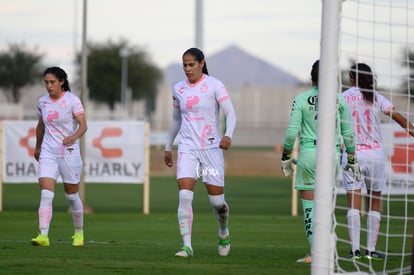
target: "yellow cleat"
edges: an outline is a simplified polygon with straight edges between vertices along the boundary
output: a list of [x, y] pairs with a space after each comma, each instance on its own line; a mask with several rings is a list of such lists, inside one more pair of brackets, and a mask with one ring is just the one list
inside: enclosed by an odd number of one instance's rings
[[45, 234], [39, 234], [39, 235], [31, 240], [31, 244], [34, 246], [42, 246], [46, 247], [49, 246], [49, 239], [47, 235]]
[[84, 237], [83, 232], [79, 232], [81, 233], [75, 233], [72, 237], [72, 246], [83, 246], [84, 244]]

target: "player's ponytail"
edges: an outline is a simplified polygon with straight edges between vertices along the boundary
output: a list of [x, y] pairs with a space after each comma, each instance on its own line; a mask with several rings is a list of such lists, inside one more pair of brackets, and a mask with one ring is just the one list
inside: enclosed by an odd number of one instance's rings
[[209, 74], [208, 72], [207, 65], [205, 59], [205, 57], [203, 53], [200, 49], [196, 48], [190, 48], [184, 52], [183, 57], [188, 54], [194, 56], [197, 61], [200, 62], [204, 61], [204, 65], [202, 69], [202, 72], [207, 75]]
[[44, 76], [47, 74], [53, 74], [59, 81], [63, 81], [62, 90], [65, 91], [70, 91], [70, 89], [67, 75], [65, 71], [59, 67], [48, 67], [44, 72]]

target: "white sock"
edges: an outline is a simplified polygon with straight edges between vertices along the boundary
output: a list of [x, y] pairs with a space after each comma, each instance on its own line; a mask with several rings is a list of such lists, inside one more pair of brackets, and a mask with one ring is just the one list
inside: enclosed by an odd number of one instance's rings
[[379, 233], [380, 224], [381, 216], [380, 212], [374, 211], [369, 211], [367, 217], [367, 250], [371, 252], [376, 250], [376, 245]]
[[41, 234], [49, 235], [48, 234], [50, 225], [53, 213], [53, 204], [52, 206], [54, 196], [54, 192], [47, 190], [43, 189], [42, 191], [41, 189], [41, 196], [40, 203], [38, 211], [39, 221], [39, 229]]
[[183, 245], [188, 247], [192, 249], [191, 240], [192, 233], [193, 213], [192, 204], [194, 193], [193, 191], [185, 189], [179, 191], [179, 199], [178, 214], [178, 218], [180, 233], [182, 237], [183, 241]]
[[356, 209], [352, 208], [350, 209], [349, 209], [347, 213], [348, 229], [349, 236], [351, 243], [352, 251], [355, 252], [356, 250], [360, 250], [360, 232], [361, 228], [360, 211]]
[[75, 229], [75, 233], [79, 233], [82, 232], [83, 228], [84, 214], [83, 204], [78, 192], [77, 193], [71, 194], [66, 194], [65, 192], [65, 196], [70, 205], [74, 227]]
[[229, 235], [228, 223], [229, 213], [229, 208], [224, 198], [224, 194], [220, 194], [222, 195], [208, 195], [209, 201], [213, 208], [213, 212], [216, 217], [219, 227], [219, 237], [223, 238]]

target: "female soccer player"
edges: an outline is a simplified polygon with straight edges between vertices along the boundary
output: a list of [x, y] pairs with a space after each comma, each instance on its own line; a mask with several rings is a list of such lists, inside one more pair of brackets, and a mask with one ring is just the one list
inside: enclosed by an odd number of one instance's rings
[[[290, 119], [284, 141], [282, 156], [282, 170], [285, 176], [291, 176], [293, 172], [293, 164], [297, 161], [291, 158], [292, 149], [297, 136], [300, 132], [299, 152], [296, 175], [295, 188], [300, 191], [302, 205], [303, 207], [305, 233], [310, 246], [312, 248], [313, 226], [313, 217], [315, 180], [317, 137], [318, 95], [318, 83], [319, 61], [316, 61], [313, 65], [311, 70], [312, 88], [305, 92], [298, 95], [293, 102]], [[355, 150], [352, 125], [350, 120], [348, 107], [342, 95], [338, 94], [337, 99], [337, 108], [338, 120], [337, 127], [336, 148], [338, 152], [338, 168], [339, 166], [339, 160], [341, 140], [341, 134], [346, 148], [349, 155], [347, 169], [351, 169], [354, 173], [355, 178], [359, 176], [359, 169], [358, 165], [353, 157]], [[309, 255], [301, 259], [297, 262], [311, 263], [311, 256]]]
[[367, 249], [364, 257], [373, 260], [383, 260], [385, 255], [375, 250], [380, 226], [381, 215], [380, 211], [381, 193], [386, 187], [385, 160], [381, 135], [380, 118], [381, 112], [390, 117], [395, 121], [403, 128], [407, 130], [410, 135], [414, 137], [414, 127], [408, 120], [395, 110], [395, 106], [387, 99], [375, 90], [375, 78], [370, 67], [367, 64], [359, 63], [351, 67], [349, 75], [352, 86], [342, 94], [346, 99], [353, 121], [355, 134], [356, 154], [360, 165], [361, 171], [363, 177], [360, 181], [356, 181], [350, 176], [348, 171], [343, 171], [344, 187], [347, 192], [348, 210], [347, 214], [348, 226], [348, 230], [352, 248], [347, 257], [355, 259], [361, 259], [360, 246], [360, 237], [361, 223], [360, 219], [361, 197], [361, 189], [364, 184], [366, 187], [369, 199], [369, 206], [367, 218]]
[[36, 129], [36, 147], [34, 155], [39, 164], [38, 178], [41, 191], [40, 203], [38, 211], [39, 219], [39, 235], [31, 240], [32, 245], [39, 246], [49, 246], [49, 239], [48, 234], [53, 212], [52, 204], [54, 196], [55, 186], [58, 176], [62, 177], [66, 198], [70, 205], [75, 230], [72, 243], [73, 246], [83, 246], [84, 242], [83, 225], [83, 204], [78, 192], [78, 188], [82, 171], [82, 162], [80, 153], [79, 142], [80, 137], [87, 131], [87, 125], [82, 104], [79, 98], [70, 91], [66, 72], [62, 69], [58, 67], [50, 67], [45, 70], [44, 75], [44, 82], [48, 93], [39, 98], [37, 115], [39, 117]]
[[[231, 145], [231, 140], [236, 123], [236, 115], [227, 90], [221, 81], [209, 75], [203, 52], [196, 48], [190, 48], [182, 55], [183, 68], [187, 78], [174, 85], [172, 94], [173, 102], [173, 112], [169, 132], [169, 137], [165, 149], [164, 161], [168, 167], [172, 167], [173, 161], [171, 152], [174, 140], [179, 131], [177, 166], [177, 179], [179, 191], [178, 220], [180, 233], [183, 241], [183, 247], [174, 255], [178, 257], [193, 257], [193, 250], [191, 242], [193, 217], [192, 200], [193, 202], [194, 188], [197, 180], [200, 176], [206, 187], [209, 200], [219, 225], [219, 234], [218, 253], [222, 256], [228, 256], [230, 249], [230, 241], [228, 225], [229, 209], [224, 196], [224, 162], [222, 149], [227, 150]], [[223, 137], [220, 137], [219, 118], [220, 109], [222, 109], [226, 118], [226, 129]]]

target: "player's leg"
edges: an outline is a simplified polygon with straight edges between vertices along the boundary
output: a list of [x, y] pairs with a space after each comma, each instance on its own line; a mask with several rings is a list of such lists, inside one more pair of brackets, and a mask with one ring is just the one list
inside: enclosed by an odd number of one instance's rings
[[177, 165], [177, 182], [179, 190], [179, 201], [177, 213], [179, 228], [183, 243], [183, 247], [174, 255], [178, 257], [189, 257], [193, 256], [193, 251], [191, 239], [192, 237], [193, 213], [192, 205], [194, 194], [194, 188], [196, 183], [198, 162], [194, 152], [189, 152], [178, 152]]
[[230, 237], [228, 225], [229, 215], [229, 206], [225, 200], [224, 189], [224, 160], [222, 150], [218, 148], [211, 148], [213, 149], [206, 150], [200, 153], [200, 158], [201, 166], [198, 173], [201, 175], [206, 187], [208, 193], [209, 201], [212, 207], [214, 215], [218, 223], [218, 235], [219, 239], [218, 248], [218, 252], [220, 256], [228, 256], [230, 251]]
[[380, 260], [385, 258], [385, 255], [376, 251], [376, 245], [379, 233], [380, 227], [381, 218], [380, 207], [380, 202], [381, 192], [371, 191], [372, 190], [367, 190], [370, 199], [370, 208], [367, 215], [367, 251], [365, 257], [376, 260]]
[[40, 200], [38, 211], [39, 229], [39, 235], [31, 240], [32, 245], [39, 246], [49, 246], [49, 236], [48, 238], [49, 229], [53, 214], [53, 203], [56, 180], [58, 175], [58, 169], [56, 161], [53, 157], [49, 158], [42, 156], [39, 161], [39, 171], [38, 175], [40, 188], [41, 189]]
[[218, 252], [220, 256], [228, 256], [229, 254], [231, 245], [228, 225], [229, 215], [229, 206], [225, 200], [224, 193], [224, 189], [225, 188], [209, 184], [205, 184], [208, 191], [208, 195], [210, 203], [212, 206], [214, 214], [218, 223], [219, 228], [218, 232], [219, 240], [218, 248]]
[[347, 224], [349, 237], [351, 244], [351, 249], [350, 253], [346, 257], [348, 258], [361, 259], [360, 248], [360, 237], [361, 225], [360, 210], [361, 194], [361, 190], [353, 190], [347, 192], [348, 205], [347, 218]]
[[79, 194], [79, 190], [80, 176], [82, 172], [82, 161], [80, 155], [78, 156], [66, 156], [60, 159], [59, 164], [60, 172], [64, 185], [65, 196], [69, 204], [71, 212], [74, 228], [74, 234], [72, 237], [72, 246], [84, 246], [84, 233], [83, 229], [84, 223], [84, 210], [83, 203], [81, 199]]
[[[302, 207], [303, 207], [304, 221], [304, 231], [310, 248], [312, 247], [313, 235], [313, 226], [314, 196], [315, 171], [316, 151], [303, 151], [299, 153], [296, 173], [295, 188], [300, 191]], [[311, 263], [311, 257], [310, 253], [303, 258], [297, 260], [298, 262]]]
[[313, 199], [314, 191], [312, 190], [301, 190], [300, 192], [301, 196], [301, 200], [303, 209], [304, 219], [304, 224], [305, 234], [309, 244], [311, 248], [312, 247], [313, 235], [313, 221], [314, 203]]
[[[356, 181], [354, 176], [352, 172], [343, 170], [343, 176], [344, 188], [347, 193], [347, 203], [348, 207], [347, 216], [347, 221], [348, 233], [351, 244], [351, 250], [348, 255], [345, 256], [348, 258], [359, 259], [361, 258], [360, 247], [361, 218], [360, 219], [361, 199], [361, 189], [364, 184], [364, 179], [359, 180], [361, 181]], [[361, 170], [362, 174], [366, 173], [366, 166], [364, 161], [360, 159], [359, 163]]]
[[191, 239], [192, 237], [193, 213], [192, 205], [194, 194], [194, 189], [196, 182], [196, 180], [192, 178], [178, 178], [179, 194], [179, 203], [177, 213], [178, 220], [180, 233], [183, 241], [183, 245], [182, 249], [175, 254], [175, 256], [182, 257], [188, 257], [193, 256], [193, 251]]
[[386, 189], [386, 184], [385, 165], [383, 161], [379, 160], [373, 160], [369, 166], [371, 170], [370, 177], [367, 177], [367, 191], [369, 198], [369, 202], [367, 218], [367, 249], [365, 257], [369, 259], [376, 260], [383, 260], [385, 257], [385, 255], [381, 253], [376, 251], [376, 245], [378, 238], [380, 229], [381, 215], [381, 191]]
[[49, 246], [49, 239], [48, 237], [49, 229], [53, 214], [53, 205], [54, 193], [55, 179], [43, 177], [38, 179], [39, 181], [41, 190], [41, 194], [39, 206], [38, 210], [39, 230], [40, 231], [39, 235], [31, 240], [32, 245], [39, 246]]

